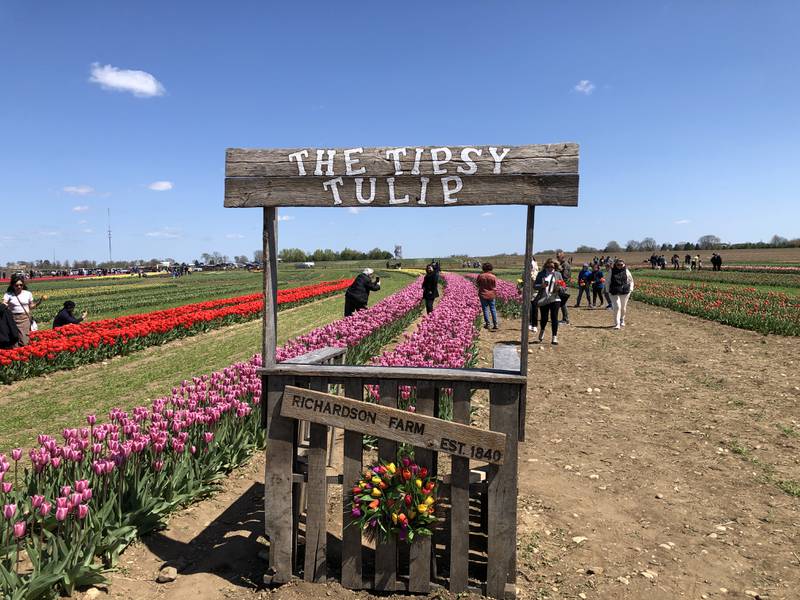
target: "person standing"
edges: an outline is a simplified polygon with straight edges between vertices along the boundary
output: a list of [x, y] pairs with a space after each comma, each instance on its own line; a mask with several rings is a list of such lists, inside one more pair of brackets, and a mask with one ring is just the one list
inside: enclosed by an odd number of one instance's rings
[[28, 291], [25, 283], [24, 276], [20, 274], [14, 274], [11, 278], [10, 283], [3, 297], [3, 303], [11, 310], [12, 316], [19, 332], [19, 340], [16, 346], [24, 346], [30, 344], [30, 333], [32, 329], [34, 321], [32, 316], [32, 312], [40, 303], [48, 298], [45, 294], [39, 301], [34, 300], [32, 293]]
[[579, 294], [574, 308], [580, 307], [580, 302], [585, 293], [588, 306], [589, 304], [590, 308], [592, 304], [590, 283], [591, 283], [592, 272], [589, 267], [588, 263], [584, 263], [582, 268], [578, 275]]
[[[529, 330], [534, 333], [538, 333], [538, 308], [535, 299], [535, 294], [531, 294], [529, 321]], [[539, 272], [538, 264], [534, 256], [532, 257], [531, 266], [531, 283], [534, 284]]]
[[615, 318], [614, 330], [625, 326], [625, 319], [627, 306], [629, 298], [634, 288], [634, 282], [631, 274], [622, 259], [617, 259], [612, 268], [608, 280], [608, 291], [611, 298], [612, 308]]
[[604, 299], [605, 277], [600, 265], [595, 265], [591, 275], [591, 279], [590, 279], [592, 290], [592, 295], [590, 299], [590, 307], [594, 308], [594, 307], [599, 306], [603, 303]]
[[561, 302], [560, 289], [565, 285], [557, 264], [553, 259], [549, 259], [544, 263], [544, 268], [538, 275], [533, 287], [538, 291], [537, 299], [540, 321], [540, 329], [538, 339], [540, 344], [543, 340], [548, 319], [551, 321], [552, 345], [558, 345], [558, 313]]
[[433, 264], [426, 265], [426, 273], [422, 282], [423, 298], [425, 300], [426, 312], [429, 315], [433, 310], [434, 300], [439, 296], [438, 289], [438, 274], [434, 269]]
[[365, 268], [354, 280], [346, 292], [345, 297], [345, 307], [344, 316], [347, 317], [351, 315], [356, 311], [365, 309], [367, 307], [370, 291], [376, 291], [380, 290], [380, 277], [371, 278], [374, 273], [372, 268]]
[[70, 300], [64, 302], [63, 307], [56, 316], [53, 322], [53, 329], [70, 324], [79, 324], [87, 317], [87, 312], [84, 310], [80, 317], [74, 317], [74, 310], [76, 306], [74, 302]]
[[571, 259], [568, 260], [563, 252], [558, 252], [556, 259], [560, 266], [559, 268], [564, 285], [559, 287], [560, 299], [560, 304], [562, 316], [562, 320], [560, 321], [562, 324], [569, 325], [568, 302], [570, 295], [567, 291], [567, 287], [571, 280]]
[[12, 315], [5, 303], [0, 302], [0, 349], [12, 349], [17, 347], [20, 338], [18, 328]]
[[476, 282], [483, 314], [484, 322], [484, 328], [489, 329], [489, 316], [491, 315], [493, 325], [492, 329], [497, 330], [498, 324], [496, 310], [496, 276], [492, 273], [493, 265], [487, 262], [482, 264], [482, 273], [477, 277]]

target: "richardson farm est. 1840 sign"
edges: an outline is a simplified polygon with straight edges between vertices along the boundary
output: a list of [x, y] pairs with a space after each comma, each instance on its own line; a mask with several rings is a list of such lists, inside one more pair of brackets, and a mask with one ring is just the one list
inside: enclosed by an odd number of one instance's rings
[[506, 440], [505, 434], [447, 421], [403, 410], [292, 386], [285, 386], [280, 415], [367, 434], [457, 456], [495, 464], [504, 464]]
[[286, 206], [442, 206], [492, 204], [515, 204], [575, 206], [578, 201], [578, 145], [573, 143], [515, 146], [467, 146], [358, 148], [227, 149], [226, 161], [225, 207]]

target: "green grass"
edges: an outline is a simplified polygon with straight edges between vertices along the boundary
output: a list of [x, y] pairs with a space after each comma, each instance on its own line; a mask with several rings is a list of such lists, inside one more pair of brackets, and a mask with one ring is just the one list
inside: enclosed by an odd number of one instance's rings
[[[169, 394], [171, 389], [185, 379], [218, 370], [238, 361], [246, 360], [262, 350], [262, 321], [258, 320], [224, 328], [111, 360], [104, 364], [96, 364], [26, 380], [0, 388], [0, 449], [30, 446], [40, 432], [58, 436], [63, 428], [85, 425], [85, 414], [96, 413], [103, 421], [111, 407], [127, 409], [137, 405], [148, 405], [152, 399]], [[278, 313], [278, 343], [283, 344], [289, 339], [343, 317], [343, 293], [336, 296]], [[370, 305], [409, 284], [414, 279], [401, 273], [389, 273], [382, 277], [382, 290], [370, 294]]]

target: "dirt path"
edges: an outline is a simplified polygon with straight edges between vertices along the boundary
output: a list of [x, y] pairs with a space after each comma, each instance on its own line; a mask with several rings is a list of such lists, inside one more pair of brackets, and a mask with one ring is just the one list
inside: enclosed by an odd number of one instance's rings
[[[562, 328], [559, 347], [531, 345], [526, 443], [521, 444], [518, 553], [520, 598], [684, 598], [797, 598], [800, 581], [800, 445], [800, 339], [758, 335], [635, 303], [624, 331], [609, 330], [610, 312], [572, 309], [572, 325]], [[267, 596], [256, 586], [264, 567], [258, 539], [262, 530], [263, 458], [259, 457], [227, 480], [221, 494], [173, 517], [168, 529], [129, 549], [122, 557], [122, 572], [112, 576], [111, 598], [215, 598]], [[318, 586], [288, 585], [271, 594], [278, 598], [364, 598], [334, 585]], [[481, 365], [486, 365], [495, 341], [518, 341], [517, 323], [508, 321], [496, 332], [481, 331]], [[175, 582], [159, 586], [153, 580], [164, 562], [177, 565], [180, 574]]]

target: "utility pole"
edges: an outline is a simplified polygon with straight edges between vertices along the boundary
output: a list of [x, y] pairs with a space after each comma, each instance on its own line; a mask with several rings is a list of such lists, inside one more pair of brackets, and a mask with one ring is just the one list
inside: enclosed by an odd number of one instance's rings
[[110, 224], [110, 208], [107, 209], [108, 229], [108, 248], [109, 264], [109, 268], [111, 268], [112, 256], [112, 234]]

